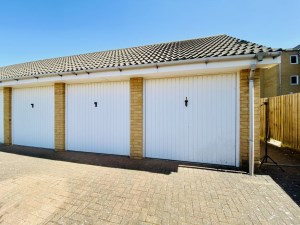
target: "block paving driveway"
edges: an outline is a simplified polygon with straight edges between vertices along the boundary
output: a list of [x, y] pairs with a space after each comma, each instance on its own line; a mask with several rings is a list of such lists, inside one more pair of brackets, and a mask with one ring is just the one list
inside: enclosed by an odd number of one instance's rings
[[[164, 164], [168, 166], [168, 161], [148, 159], [144, 161], [145, 167], [157, 167], [152, 171], [148, 169], [143, 170], [139, 161], [130, 161], [140, 166], [138, 169], [122, 168], [118, 166], [92, 165], [27, 156], [0, 151], [0, 224], [16, 225], [21, 224], [125, 224], [215, 224], [300, 224], [300, 208], [269, 175], [257, 175], [253, 177], [241, 172], [223, 172], [217, 169], [211, 169], [177, 164], [176, 170], [159, 172], [160, 168], [164, 168]], [[112, 156], [104, 156], [91, 154], [93, 158], [104, 158], [107, 163]], [[62, 153], [64, 158], [69, 153]], [[109, 164], [114, 164], [113, 159]], [[49, 150], [40, 150], [49, 152]]]

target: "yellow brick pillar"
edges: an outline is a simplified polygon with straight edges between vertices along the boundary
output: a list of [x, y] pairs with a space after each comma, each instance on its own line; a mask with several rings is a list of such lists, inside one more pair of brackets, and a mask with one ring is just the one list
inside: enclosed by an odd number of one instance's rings
[[63, 83], [55, 83], [54, 87], [55, 99], [55, 146], [55, 150], [58, 151], [64, 151], [65, 149], [65, 84]]
[[3, 110], [4, 116], [3, 116], [4, 134], [4, 144], [7, 145], [11, 145], [12, 143], [12, 128], [11, 124], [12, 118], [12, 88], [10, 87], [4, 87], [3, 90]]
[[142, 159], [143, 157], [143, 78], [131, 78], [130, 81], [130, 158], [135, 159]]
[[[240, 73], [240, 166], [248, 170], [249, 160], [249, 80], [250, 70], [241, 70]], [[254, 158], [256, 167], [259, 163], [260, 157], [260, 71], [258, 68], [255, 72], [254, 81]]]

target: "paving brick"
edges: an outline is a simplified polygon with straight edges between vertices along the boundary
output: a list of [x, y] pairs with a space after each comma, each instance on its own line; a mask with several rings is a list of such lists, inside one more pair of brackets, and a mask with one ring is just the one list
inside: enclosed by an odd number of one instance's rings
[[[141, 165], [139, 160], [133, 162], [136, 167], [131, 167], [132, 160], [125, 157], [98, 155], [93, 154], [92, 159], [99, 164], [90, 165], [71, 162], [75, 159], [79, 162], [78, 153], [60, 152], [49, 153], [48, 158], [63, 157], [65, 161], [70, 156], [70, 162], [46, 159], [21, 155], [21, 149], [27, 154], [36, 151], [32, 148], [0, 146], [0, 150], [8, 149], [11, 153], [0, 151], [0, 221], [4, 224], [134, 224], [254, 224], [272, 224], [277, 223], [300, 224], [300, 208], [276, 182], [279, 182], [266, 174], [260, 174], [253, 177], [239, 171], [223, 172], [219, 169], [194, 166], [189, 168], [181, 166], [183, 162], [147, 159]], [[90, 154], [79, 154], [83, 161], [88, 158]], [[266, 165], [263, 169], [267, 171], [270, 166]], [[154, 171], [148, 168], [155, 167]], [[294, 193], [298, 193], [295, 187]]]

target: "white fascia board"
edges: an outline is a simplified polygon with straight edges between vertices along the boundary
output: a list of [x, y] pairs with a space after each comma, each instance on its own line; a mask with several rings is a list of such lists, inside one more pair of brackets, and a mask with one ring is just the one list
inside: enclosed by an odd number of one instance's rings
[[0, 82], [0, 87], [18, 87], [37, 86], [44, 86], [53, 85], [53, 83], [61, 82], [61, 77], [57, 76], [50, 76], [48, 77], [41, 77], [37, 79], [38, 78], [30, 78], [18, 80], [1, 81], [3, 82], [1, 84]]
[[133, 77], [144, 77], [145, 79], [169, 77], [173, 77], [195, 75], [199, 75], [237, 72], [241, 70], [250, 68], [250, 64], [257, 64], [257, 68], [268, 68], [281, 62], [281, 57], [269, 57], [258, 63], [256, 59], [246, 59], [229, 61], [218, 61], [182, 64], [168, 65], [155, 65], [144, 68], [140, 67], [136, 67], [131, 69], [119, 69], [94, 72], [78, 72], [78, 75], [72, 74], [54, 75], [35, 78], [25, 78], [17, 80], [13, 80], [3, 81], [0, 83], [0, 87], [12, 86], [16, 87], [33, 86], [50, 85], [57, 82], [72, 83], [98, 82], [113, 81], [128, 80]]

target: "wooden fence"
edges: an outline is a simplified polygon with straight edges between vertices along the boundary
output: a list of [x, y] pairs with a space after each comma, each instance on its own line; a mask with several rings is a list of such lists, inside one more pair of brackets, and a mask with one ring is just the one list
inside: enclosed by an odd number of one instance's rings
[[[283, 146], [289, 147], [295, 149], [300, 149], [300, 93], [296, 94], [293, 94], [281, 96], [273, 97], [269, 97], [269, 136], [274, 139], [282, 142]], [[261, 123], [260, 130], [260, 135], [263, 139], [265, 135], [265, 113], [266, 107], [264, 104], [264, 99], [261, 99], [261, 108], [260, 119]]]

